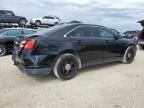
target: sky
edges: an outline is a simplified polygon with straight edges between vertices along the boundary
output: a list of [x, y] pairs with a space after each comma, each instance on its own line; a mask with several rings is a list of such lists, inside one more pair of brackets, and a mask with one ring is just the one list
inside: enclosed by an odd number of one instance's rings
[[144, 19], [144, 0], [1, 0], [0, 5], [0, 9], [3, 10], [10, 10], [14, 11], [16, 15], [23, 16], [24, 16], [28, 19], [46, 16], [48, 15], [52, 15], [57, 16], [61, 19], [62, 22], [67, 22], [73, 20], [78, 20], [88, 24], [92, 24], [101, 25], [111, 28], [114, 28], [121, 32], [123, 32], [129, 30], [140, 30], [143, 28], [137, 22], [140, 20]]

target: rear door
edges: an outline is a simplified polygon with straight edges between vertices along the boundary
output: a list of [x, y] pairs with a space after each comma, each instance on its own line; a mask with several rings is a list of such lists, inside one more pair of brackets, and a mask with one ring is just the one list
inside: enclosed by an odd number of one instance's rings
[[78, 52], [81, 59], [82, 63], [87, 63], [99, 61], [102, 61], [102, 48], [101, 43], [102, 45], [103, 41], [100, 37], [98, 33], [97, 28], [92, 26], [81, 26], [83, 27], [79, 27], [74, 30], [67, 35], [68, 36], [72, 38], [74, 45], [77, 51]]
[[4, 19], [5, 13], [4, 11], [0, 11], [0, 23], [4, 23]]
[[5, 22], [8, 23], [16, 23], [15, 14], [14, 16], [13, 12], [9, 11], [5, 11]]

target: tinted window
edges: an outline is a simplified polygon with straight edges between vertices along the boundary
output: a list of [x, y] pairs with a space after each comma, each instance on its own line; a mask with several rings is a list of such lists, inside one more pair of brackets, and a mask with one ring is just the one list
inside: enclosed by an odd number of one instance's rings
[[99, 33], [101, 37], [108, 38], [114, 38], [114, 34], [108, 30], [104, 28], [99, 28]]
[[0, 11], [0, 15], [4, 15], [4, 11]]
[[75, 30], [69, 33], [67, 36], [80, 37], [99, 37], [99, 35], [98, 31], [96, 27], [80, 27]]
[[26, 35], [30, 34], [34, 34], [35, 32], [36, 31], [28, 30], [23, 30], [24, 34]]
[[6, 32], [8, 37], [14, 37], [22, 35], [22, 31], [20, 30], [11, 30]]
[[4, 13], [7, 15], [8, 15], [12, 16], [13, 14], [14, 13], [8, 11]]
[[47, 17], [47, 19], [55, 19], [52, 17]]
[[48, 16], [46, 16], [42, 18], [46, 19], [53, 19], [55, 18]]

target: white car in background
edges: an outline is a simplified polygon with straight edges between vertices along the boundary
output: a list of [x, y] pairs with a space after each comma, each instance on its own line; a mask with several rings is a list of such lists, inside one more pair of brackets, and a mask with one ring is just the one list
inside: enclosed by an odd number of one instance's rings
[[45, 16], [42, 18], [35, 18], [31, 19], [30, 23], [37, 26], [44, 25], [55, 25], [60, 24], [60, 19], [58, 17], [54, 16]]

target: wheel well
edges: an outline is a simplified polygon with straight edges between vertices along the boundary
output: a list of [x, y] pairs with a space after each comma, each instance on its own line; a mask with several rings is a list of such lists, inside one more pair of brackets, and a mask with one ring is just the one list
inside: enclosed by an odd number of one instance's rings
[[75, 55], [77, 57], [79, 64], [79, 69], [82, 68], [81, 60], [79, 56], [74, 50], [70, 49], [66, 50], [65, 50], [59, 53], [59, 55], [66, 54], [67, 53]]
[[23, 19], [26, 20], [26, 18], [20, 18], [19, 21]]
[[35, 20], [35, 22], [38, 21], [41, 23], [41, 21], [39, 20]]

